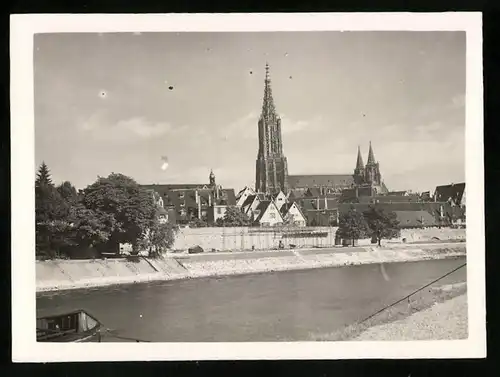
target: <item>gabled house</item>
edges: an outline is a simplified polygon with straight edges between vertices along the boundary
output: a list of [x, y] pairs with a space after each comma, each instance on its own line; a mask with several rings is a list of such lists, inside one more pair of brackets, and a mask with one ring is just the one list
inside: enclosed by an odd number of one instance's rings
[[285, 203], [280, 209], [281, 214], [283, 219], [286, 224], [300, 226], [306, 226], [307, 222], [307, 219], [300, 208], [295, 201], [289, 203]]
[[287, 196], [280, 190], [279, 192], [273, 195], [272, 194], [272, 199], [276, 205], [279, 210], [283, 207], [282, 206], [286, 204], [287, 202]]
[[243, 203], [240, 208], [242, 212], [250, 216], [251, 210], [256, 208], [259, 203], [260, 203], [259, 199], [257, 195], [249, 195]]
[[247, 186], [240, 191], [238, 193], [236, 196], [236, 206], [237, 206], [241, 208], [249, 196], [254, 195], [256, 194], [254, 190]]
[[273, 226], [283, 224], [283, 218], [280, 212], [275, 203], [271, 200], [265, 200], [260, 202], [256, 209], [253, 212], [254, 216], [253, 221], [256, 225], [265, 226]]
[[452, 184], [453, 183], [449, 185], [437, 186], [435, 190], [434, 197], [434, 201], [439, 202], [447, 202], [453, 206], [464, 206], [465, 204], [464, 196], [465, 192], [465, 183]]

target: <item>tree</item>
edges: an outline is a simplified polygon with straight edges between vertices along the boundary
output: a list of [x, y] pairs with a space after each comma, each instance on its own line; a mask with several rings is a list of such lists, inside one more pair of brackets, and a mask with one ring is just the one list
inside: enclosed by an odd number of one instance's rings
[[140, 240], [138, 244], [139, 247], [147, 250], [150, 257], [157, 257], [163, 253], [175, 243], [175, 236], [178, 230], [177, 226], [167, 222], [160, 222], [156, 219], [154, 219]]
[[156, 205], [151, 198], [151, 194], [147, 191], [139, 186], [133, 179], [124, 175], [112, 173], [107, 178], [99, 177], [97, 181], [83, 190], [82, 195], [82, 204], [88, 209], [93, 211], [107, 220], [102, 223], [106, 226], [102, 231], [109, 233], [109, 241], [114, 244], [123, 243], [130, 243], [135, 247], [156, 216]]
[[79, 196], [77, 191], [75, 187], [68, 181], [66, 181], [62, 183], [57, 187], [57, 190], [62, 198], [69, 204], [72, 205], [76, 205], [79, 200]]
[[399, 221], [397, 219], [396, 213], [392, 212], [393, 211], [387, 212], [382, 209], [373, 207], [368, 210], [364, 212], [364, 216], [367, 222], [372, 237], [376, 239], [379, 246], [381, 245], [381, 239], [389, 239], [397, 237], [400, 235]]
[[102, 244], [108, 241], [112, 231], [115, 227], [115, 219], [111, 214], [100, 211], [94, 211], [86, 208], [82, 205], [78, 205], [74, 209], [72, 216], [72, 220], [73, 238], [78, 246], [85, 248]]
[[188, 223], [189, 226], [193, 228], [207, 227], [208, 226], [207, 222], [205, 218], [201, 218], [195, 217]]
[[36, 186], [45, 185], [53, 186], [53, 185], [49, 169], [45, 162], [42, 162], [42, 163], [39, 168], [37, 173], [37, 177], [35, 182]]
[[355, 240], [365, 237], [368, 231], [368, 226], [364, 217], [362, 213], [357, 211], [354, 209], [350, 209], [349, 211], [340, 215], [339, 220], [339, 227], [337, 231], [337, 236], [342, 239], [346, 239], [352, 240], [352, 245], [355, 246]]
[[236, 206], [227, 207], [224, 217], [217, 219], [216, 224], [218, 226], [231, 226], [235, 227], [246, 226], [250, 225], [250, 218], [237, 207]]
[[46, 164], [43, 162], [39, 169], [35, 183], [35, 211], [36, 233], [36, 251], [46, 254], [52, 257], [56, 256], [60, 250], [71, 243], [66, 236], [67, 233], [70, 228], [69, 224], [70, 206], [61, 196], [53, 185], [49, 170]]

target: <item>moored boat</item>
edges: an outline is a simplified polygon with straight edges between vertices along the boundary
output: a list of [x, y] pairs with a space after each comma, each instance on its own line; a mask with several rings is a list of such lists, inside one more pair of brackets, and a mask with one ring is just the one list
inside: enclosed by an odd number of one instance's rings
[[83, 310], [79, 310], [68, 313], [37, 318], [36, 328], [37, 332], [37, 342], [101, 342], [101, 332], [102, 324], [94, 317]]

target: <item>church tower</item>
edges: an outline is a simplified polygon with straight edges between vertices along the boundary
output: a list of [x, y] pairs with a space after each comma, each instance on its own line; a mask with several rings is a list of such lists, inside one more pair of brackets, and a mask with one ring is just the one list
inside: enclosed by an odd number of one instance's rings
[[381, 176], [379, 168], [379, 163], [375, 159], [372, 147], [371, 141], [370, 140], [368, 159], [365, 169], [365, 182], [372, 185], [379, 186], [381, 185]]
[[210, 171], [209, 179], [209, 183], [211, 187], [214, 187], [216, 184], [215, 177], [215, 173], [214, 175], [213, 170]]
[[271, 83], [269, 72], [269, 65], [266, 63], [264, 94], [262, 110], [258, 123], [258, 130], [259, 148], [256, 163], [256, 183], [255, 188], [257, 192], [272, 194], [282, 191], [285, 193], [289, 190], [287, 181], [288, 173], [287, 160], [283, 153], [281, 127], [281, 120], [276, 111], [272, 94]]
[[358, 153], [357, 158], [356, 167], [354, 170], [354, 180], [356, 185], [360, 185], [364, 183], [365, 179], [365, 169], [359, 145], [358, 148]]

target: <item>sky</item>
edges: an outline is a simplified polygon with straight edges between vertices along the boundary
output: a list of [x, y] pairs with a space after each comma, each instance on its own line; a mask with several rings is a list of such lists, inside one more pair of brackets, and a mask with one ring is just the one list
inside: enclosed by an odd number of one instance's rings
[[[217, 183], [236, 190], [255, 184], [255, 163], [258, 149], [257, 124], [262, 105], [266, 61], [269, 65], [276, 110], [282, 119], [283, 151], [288, 160], [289, 174], [353, 174], [359, 145], [366, 163], [370, 140], [384, 181], [390, 190], [432, 191], [436, 185], [464, 182], [465, 175], [465, 32], [323, 32], [202, 33], [186, 32], [146, 33], [93, 33], [37, 34], [34, 39], [35, 151], [36, 164], [47, 163], [55, 183], [68, 180], [80, 189], [113, 172], [131, 176], [141, 184], [164, 183], [207, 183], [210, 170], [215, 172]], [[168, 157], [169, 168], [162, 171], [163, 157]]]

